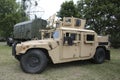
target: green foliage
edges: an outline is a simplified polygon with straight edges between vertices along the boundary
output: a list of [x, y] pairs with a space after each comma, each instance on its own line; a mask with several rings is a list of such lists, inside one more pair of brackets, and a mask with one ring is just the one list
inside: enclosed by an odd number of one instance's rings
[[[6, 38], [10, 36], [11, 36], [13, 29], [14, 24], [15, 24], [22, 21], [23, 19], [22, 14], [24, 14], [24, 13], [20, 8], [19, 4], [15, 2], [17, 1], [15, 0], [0, 0], [0, 36], [2, 36]], [[23, 18], [27, 19], [29, 18], [25, 17]]]
[[[83, 5], [83, 10], [82, 8], [83, 12], [82, 10], [84, 16], [82, 17], [86, 18], [87, 21], [87, 25], [91, 27], [90, 28], [94, 30], [99, 34], [103, 34], [105, 32], [106, 28], [106, 21], [107, 19], [106, 14], [107, 14], [106, 10], [106, 6], [105, 5], [107, 4], [103, 3], [106, 1], [94, 0], [95, 1], [91, 0], [82, 0], [82, 2], [80, 1], [78, 1], [78, 7], [80, 10], [79, 5], [82, 4], [83, 4], [82, 7]], [[82, 11], [78, 11], [80, 12]]]
[[84, 15], [81, 17], [86, 18], [87, 22], [87, 26], [89, 26], [89, 28], [97, 32], [98, 34], [103, 35], [109, 34], [111, 37], [110, 36], [111, 40], [110, 38], [111, 42], [111, 44], [114, 48], [115, 45], [115, 47], [120, 45], [120, 34], [119, 36], [120, 32], [119, 33], [120, 29], [120, 13], [119, 15], [120, 9], [120, 2], [117, 0], [79, 0], [77, 4], [77, 6], [79, 10], [77, 10], [81, 13], [80, 14]]
[[65, 17], [72, 17], [70, 16], [77, 17], [78, 16], [78, 12], [76, 6], [72, 0], [71, 1], [67, 1], [63, 2], [63, 5], [62, 3], [61, 8], [59, 12], [58, 11], [58, 16], [62, 18]]
[[[110, 41], [112, 44], [111, 44], [112, 47], [114, 47], [114, 48], [119, 48], [120, 47], [120, 32], [116, 32], [116, 33], [111, 34], [111, 36], [110, 36]], [[117, 34], [116, 34], [117, 33]]]

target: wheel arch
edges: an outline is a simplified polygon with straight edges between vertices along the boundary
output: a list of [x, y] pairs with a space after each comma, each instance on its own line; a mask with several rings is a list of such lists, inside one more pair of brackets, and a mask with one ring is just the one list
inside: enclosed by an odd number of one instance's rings
[[97, 50], [99, 48], [103, 48], [105, 51], [106, 53], [106, 47], [104, 46], [99, 46], [95, 49]]
[[105, 58], [106, 60], [110, 60], [110, 51], [108, 50], [107, 49], [105, 46], [99, 46], [95, 49], [98, 50], [96, 49], [101, 48], [105, 50]]
[[26, 55], [28, 51], [33, 50], [39, 50], [43, 51], [50, 62], [54, 62], [53, 61], [49, 55], [48, 50], [44, 48], [32, 48], [28, 49], [25, 53]]

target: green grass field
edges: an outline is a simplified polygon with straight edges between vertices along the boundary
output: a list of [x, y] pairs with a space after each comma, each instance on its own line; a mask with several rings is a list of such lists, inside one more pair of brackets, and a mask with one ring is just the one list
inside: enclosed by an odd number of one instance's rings
[[21, 69], [18, 61], [13, 57], [11, 51], [12, 53], [11, 47], [6, 46], [6, 44], [2, 42], [2, 44], [0, 41], [0, 80], [120, 80], [120, 49], [111, 49], [111, 59], [110, 61], [106, 61], [102, 64], [94, 64], [89, 61], [80, 61], [67, 63], [61, 64], [52, 65], [48, 65], [47, 69], [42, 73], [40, 74], [30, 74], [24, 73]]

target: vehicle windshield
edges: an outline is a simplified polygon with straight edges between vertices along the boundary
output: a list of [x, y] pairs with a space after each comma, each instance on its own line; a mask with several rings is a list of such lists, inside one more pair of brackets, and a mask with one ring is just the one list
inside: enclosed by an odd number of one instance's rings
[[53, 39], [59, 39], [60, 33], [59, 31], [55, 31], [53, 34]]

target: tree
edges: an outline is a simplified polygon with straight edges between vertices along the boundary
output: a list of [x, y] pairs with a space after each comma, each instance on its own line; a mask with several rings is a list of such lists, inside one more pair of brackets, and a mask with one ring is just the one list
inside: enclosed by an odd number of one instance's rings
[[[105, 9], [107, 9], [103, 6], [105, 5], [101, 3], [101, 0], [99, 3], [99, 0], [82, 0], [82, 2], [80, 1], [79, 0], [77, 6], [78, 4], [78, 9], [79, 7], [82, 3], [83, 9], [82, 7], [82, 12], [83, 14], [81, 15], [84, 15], [83, 18], [86, 18], [87, 22], [87, 24], [90, 28], [94, 30], [99, 34], [103, 33], [105, 29], [106, 25], [105, 20], [106, 22], [106, 15], [105, 17], [106, 11]], [[79, 12], [81, 12], [80, 9]]]
[[115, 45], [119, 44], [119, 48], [120, 46], [120, 31], [119, 33], [120, 29], [120, 13], [119, 15], [120, 9], [120, 2], [117, 0], [80, 0], [77, 2], [77, 6], [79, 10], [79, 12], [80, 14], [82, 9], [82, 15], [84, 16], [81, 16], [87, 20], [87, 26], [89, 26], [89, 28], [95, 30], [98, 34], [103, 35], [109, 34], [110, 35], [110, 39], [111, 43]]
[[78, 16], [78, 12], [76, 6], [72, 0], [71, 1], [67, 1], [63, 2], [63, 5], [62, 3], [61, 8], [59, 12], [58, 11], [58, 16], [62, 18], [65, 17], [72, 17], [70, 16], [77, 17]]
[[[0, 36], [2, 36], [6, 38], [10, 36], [11, 36], [13, 30], [13, 26], [17, 23], [22, 21], [23, 19], [22, 13], [23, 14], [24, 13], [21, 9], [18, 3], [16, 3], [16, 0], [0, 0]], [[25, 17], [23, 18], [27, 19], [29, 18]]]

